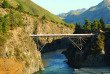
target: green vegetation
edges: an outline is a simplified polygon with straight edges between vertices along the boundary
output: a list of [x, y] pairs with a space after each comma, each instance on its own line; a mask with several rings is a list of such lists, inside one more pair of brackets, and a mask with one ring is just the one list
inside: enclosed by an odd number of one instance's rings
[[92, 31], [91, 32], [95, 31], [95, 32], [99, 30], [105, 30], [106, 27], [104, 21], [102, 17], [100, 20], [95, 19], [94, 22], [90, 22], [90, 20], [86, 19], [85, 18], [85, 23], [83, 27], [81, 27], [81, 23], [77, 24], [79, 23], [76, 23], [76, 28], [74, 29], [78, 30], [82, 28], [88, 31]]
[[105, 28], [110, 28], [110, 26], [106, 26]]
[[24, 10], [23, 6], [21, 4], [17, 6], [19, 7], [15, 8], [21, 12], [25, 11]]
[[105, 24], [103, 18], [102, 19], [101, 17], [100, 22], [102, 24], [102, 28], [101, 26], [102, 30], [105, 30]]
[[42, 19], [45, 20], [46, 18], [45, 14], [43, 17], [42, 15]]
[[12, 56], [12, 51], [9, 51], [9, 58], [13, 57]]
[[26, 58], [26, 56], [23, 52], [23, 55], [22, 55], [25, 60]]
[[5, 43], [6, 39], [3, 35], [0, 35], [0, 46], [1, 46]]
[[96, 30], [94, 31], [101, 30], [99, 29], [105, 30], [105, 24], [103, 20], [103, 18], [101, 18], [99, 22], [96, 18], [94, 21], [95, 22], [91, 22], [87, 19], [85, 19], [85, 23], [83, 27], [84, 27], [85, 30]]
[[87, 19], [85, 19], [84, 29], [87, 30], [91, 30], [91, 24], [89, 20]]
[[28, 67], [31, 65], [26, 61], [25, 66]]
[[3, 34], [7, 32], [7, 31], [11, 29], [11, 30], [18, 26], [22, 26], [23, 25], [22, 20], [22, 15], [19, 13], [15, 13], [15, 11], [11, 10], [10, 9], [10, 13], [4, 16], [0, 16], [0, 33]]
[[21, 52], [18, 48], [15, 48], [15, 54], [14, 54], [16, 57], [17, 58], [20, 56]]
[[[38, 17], [44, 20], [46, 19], [47, 20], [57, 24], [62, 23], [62, 25], [64, 25], [68, 27], [72, 28], [70, 24], [64, 22], [58, 17], [52, 14], [46, 10], [32, 2], [33, 1], [27, 0], [10, 0], [12, 1], [5, 0], [8, 4], [9, 6], [10, 4], [9, 8], [10, 6], [10, 9], [15, 10], [19, 10], [17, 11], [22, 12], [33, 16]], [[11, 29], [13, 29], [13, 24], [11, 24]], [[1, 0], [0, 3], [3, 3]], [[11, 16], [13, 15], [8, 14]]]
[[9, 5], [7, 1], [3, 1], [2, 6], [4, 8], [9, 8]]
[[43, 18], [41, 17], [45, 15], [46, 18], [50, 20], [52, 20], [56, 22], [58, 22], [62, 23], [60, 22], [64, 23], [60, 18], [52, 14], [46, 10], [41, 7], [37, 5], [33, 2], [30, 0], [15, 0], [18, 4], [22, 5], [22, 6], [25, 10], [25, 12], [27, 12], [33, 15], [38, 15], [40, 19], [41, 18]]
[[97, 41], [93, 43], [95, 44], [93, 44], [91, 50], [90, 48], [90, 53], [95, 54], [99, 53], [100, 54], [103, 49], [104, 52], [104, 44], [105, 36], [102, 34], [98, 35], [98, 36], [95, 41]]
[[81, 23], [77, 24], [79, 23], [77, 21], [76, 24], [75, 30], [77, 31], [81, 29]]

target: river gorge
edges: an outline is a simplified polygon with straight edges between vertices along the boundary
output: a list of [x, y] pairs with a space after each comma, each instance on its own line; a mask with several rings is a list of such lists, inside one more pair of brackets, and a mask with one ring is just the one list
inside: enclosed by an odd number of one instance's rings
[[44, 65], [45, 71], [41, 71], [34, 74], [104, 74], [102, 73], [106, 74], [110, 74], [110, 68], [108, 67], [83, 67], [79, 69], [72, 68], [72, 67], [68, 65], [65, 61], [67, 61], [66, 57], [62, 54], [61, 55], [62, 51], [65, 51], [65, 49], [60, 49], [58, 50], [45, 53], [42, 54], [42, 58]]

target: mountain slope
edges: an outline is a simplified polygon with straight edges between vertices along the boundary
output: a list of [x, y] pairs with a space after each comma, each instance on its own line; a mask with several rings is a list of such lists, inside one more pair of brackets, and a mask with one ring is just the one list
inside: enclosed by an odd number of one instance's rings
[[[19, 5], [21, 4], [26, 12], [30, 12], [29, 13], [34, 15], [38, 15], [39, 17], [40, 18], [45, 15], [47, 19], [52, 20], [56, 22], [61, 22], [59, 23], [64, 22], [60, 19], [58, 19], [60, 18], [56, 16], [50, 13], [50, 12], [39, 6], [30, 0], [5, 0], [7, 1], [11, 4], [10, 5], [14, 7], [15, 8]], [[0, 1], [1, 4], [3, 2], [1, 1]]]
[[100, 19], [102, 16], [106, 24], [110, 24], [110, 1], [108, 0], [108, 2], [105, 1], [105, 0], [101, 2], [101, 3], [96, 6], [92, 7], [83, 13], [79, 15], [73, 15], [65, 17], [65, 19], [63, 19], [65, 22], [70, 23], [74, 23], [74, 25], [77, 21], [78, 22], [82, 23], [82, 26], [84, 24], [84, 20], [87, 19], [88, 19], [93, 22], [94, 19]]
[[[14, 8], [17, 8], [18, 4], [22, 3], [24, 1], [25, 4], [23, 6], [23, 8], [27, 8], [27, 10], [24, 11], [26, 11], [30, 10], [29, 13], [32, 9], [34, 11], [30, 5], [30, 8], [28, 9], [28, 6], [24, 6], [28, 4], [25, 3], [26, 1], [26, 0], [20, 0], [21, 1], [13, 0], [7, 0], [10, 5], [12, 5], [12, 7], [8, 8], [2, 8], [1, 2], [2, 4], [3, 0], [2, 1], [0, 0], [0, 58], [3, 58], [3, 60], [8, 59], [13, 59], [13, 60], [18, 62], [23, 66], [23, 70], [21, 67], [18, 71], [17, 67], [15, 71], [12, 70], [16, 68], [13, 68], [16, 67], [16, 65], [13, 67], [8, 66], [4, 66], [4, 63], [6, 63], [7, 61], [10, 66], [10, 64], [14, 65], [13, 64], [13, 62], [9, 62], [8, 61], [9, 60], [3, 61], [5, 62], [0, 64], [3, 67], [0, 67], [1, 68], [3, 68], [3, 72], [5, 73], [5, 72], [9, 74], [20, 74], [22, 73], [17, 73], [19, 70], [25, 72], [27, 74], [31, 74], [41, 70], [44, 70], [44, 68], [41, 57], [41, 54], [38, 48], [36, 47], [38, 46], [35, 42], [29, 35], [30, 34], [71, 34], [73, 33], [73, 29], [70, 29], [70, 27], [67, 28], [66, 26], [61, 24], [62, 23], [57, 23], [50, 21], [51, 20], [54, 18], [50, 16], [53, 15], [51, 14], [47, 11], [47, 13], [42, 11], [46, 11], [47, 10], [42, 9], [38, 11], [43, 13], [42, 14], [49, 15], [50, 17], [50, 20], [47, 19], [41, 19], [37, 17], [21, 11]], [[48, 38], [48, 41], [50, 44], [53, 38]], [[42, 41], [46, 41], [44, 39], [40, 39], [38, 40], [42, 43], [45, 43]], [[3, 74], [1, 71], [0, 69], [0, 73], [1, 74]], [[31, 2], [29, 1], [31, 0], [27, 0], [28, 3], [28, 1]], [[42, 17], [41, 14], [39, 15]], [[38, 9], [40, 8], [39, 6]], [[57, 18], [56, 15], [55, 17]], [[10, 70], [9, 67], [11, 68]], [[11, 72], [9, 71], [11, 70]]]
[[86, 11], [88, 9], [83, 8], [83, 9], [71, 10], [67, 13], [63, 13], [56, 15], [62, 19], [65, 19], [65, 17], [73, 15], [78, 15]]

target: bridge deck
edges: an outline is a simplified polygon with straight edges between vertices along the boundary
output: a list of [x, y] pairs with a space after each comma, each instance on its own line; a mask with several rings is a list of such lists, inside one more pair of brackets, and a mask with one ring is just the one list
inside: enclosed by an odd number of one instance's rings
[[31, 36], [31, 34], [28, 36], [35, 37], [90, 37], [96, 35], [94, 34], [32, 34]]

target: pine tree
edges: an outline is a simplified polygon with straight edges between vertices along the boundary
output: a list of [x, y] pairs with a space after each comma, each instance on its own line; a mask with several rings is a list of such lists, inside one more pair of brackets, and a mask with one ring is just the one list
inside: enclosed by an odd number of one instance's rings
[[84, 26], [85, 30], [91, 30], [91, 24], [89, 20], [87, 19], [85, 19], [85, 23]]
[[96, 18], [94, 21], [94, 29], [97, 30], [98, 28], [98, 20]]
[[76, 31], [80, 29], [81, 29], [81, 23], [78, 24], [78, 22], [76, 22], [76, 26], [75, 29]]
[[98, 23], [98, 29], [99, 31], [102, 27], [102, 25], [99, 21]]
[[101, 17], [100, 22], [102, 25], [102, 30], [105, 30], [105, 24], [103, 18], [104, 17]]
[[91, 30], [94, 30], [94, 24], [95, 23], [91, 22]]

